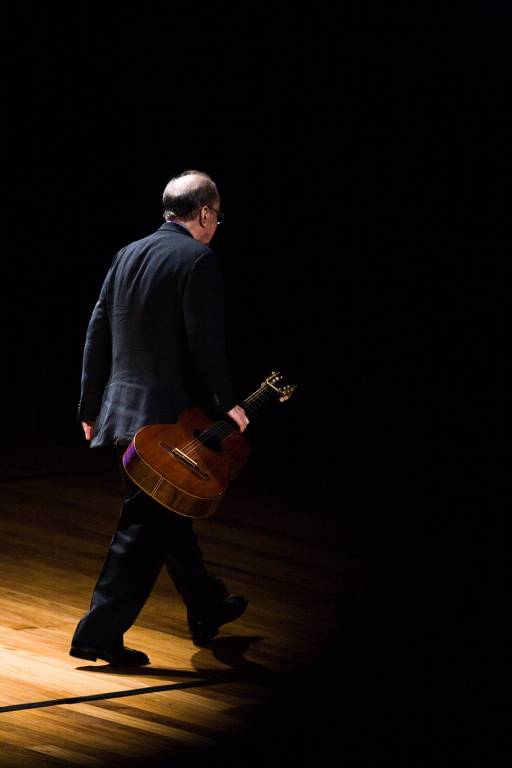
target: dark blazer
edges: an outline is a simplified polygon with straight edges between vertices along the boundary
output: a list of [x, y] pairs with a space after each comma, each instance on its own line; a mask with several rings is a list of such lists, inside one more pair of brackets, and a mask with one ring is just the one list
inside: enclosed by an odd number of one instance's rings
[[227, 360], [224, 331], [224, 300], [223, 281], [217, 257], [212, 250], [192, 237], [186, 228], [167, 221], [154, 233], [123, 248], [116, 256], [106, 277], [88, 327], [84, 352], [79, 419], [96, 421], [92, 446], [129, 443], [136, 431], [148, 423], [174, 423], [183, 410], [192, 405], [202, 405], [214, 415], [220, 415], [234, 406], [236, 402]]

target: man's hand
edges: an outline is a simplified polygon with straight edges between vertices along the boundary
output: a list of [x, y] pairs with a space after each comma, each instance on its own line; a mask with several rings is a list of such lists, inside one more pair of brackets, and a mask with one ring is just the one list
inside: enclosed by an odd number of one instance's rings
[[243, 432], [248, 425], [249, 421], [243, 408], [239, 405], [235, 405], [231, 410], [226, 413], [229, 417], [233, 419], [239, 427], [240, 431]]
[[82, 426], [86, 440], [89, 441], [91, 440], [93, 435], [95, 422], [93, 421], [82, 421]]

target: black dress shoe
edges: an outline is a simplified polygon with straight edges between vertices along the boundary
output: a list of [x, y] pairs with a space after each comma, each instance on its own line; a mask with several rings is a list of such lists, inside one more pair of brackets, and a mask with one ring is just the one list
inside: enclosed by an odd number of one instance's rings
[[198, 646], [203, 646], [208, 644], [215, 638], [221, 626], [238, 618], [245, 612], [248, 604], [247, 598], [243, 596], [232, 596], [224, 599], [213, 612], [203, 619], [189, 622], [189, 627], [194, 644]]
[[125, 667], [142, 666], [151, 662], [146, 654], [137, 650], [124, 647], [112, 649], [72, 644], [70, 651], [70, 655], [78, 658], [93, 661], [100, 659], [108, 662], [111, 666], [120, 667]]

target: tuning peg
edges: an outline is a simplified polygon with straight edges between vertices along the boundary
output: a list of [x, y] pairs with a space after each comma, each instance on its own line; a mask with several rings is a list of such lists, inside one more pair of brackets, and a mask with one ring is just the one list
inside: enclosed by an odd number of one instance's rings
[[279, 397], [280, 402], [284, 402], [289, 399], [297, 387], [297, 385], [287, 385], [282, 391], [280, 399]]
[[278, 372], [274, 371], [265, 379], [265, 380], [262, 384], [262, 385], [265, 383], [270, 383], [274, 382], [279, 375]]

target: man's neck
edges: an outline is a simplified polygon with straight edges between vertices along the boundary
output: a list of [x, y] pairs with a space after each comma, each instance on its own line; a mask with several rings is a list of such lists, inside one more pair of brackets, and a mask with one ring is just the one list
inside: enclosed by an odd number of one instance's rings
[[209, 243], [209, 238], [205, 237], [206, 230], [199, 224], [197, 220], [192, 220], [185, 222], [175, 219], [169, 219], [170, 222], [186, 228], [193, 238], [206, 245], [210, 244]]
[[166, 219], [166, 222], [175, 224], [186, 229], [192, 236], [193, 234], [191, 230], [184, 222], [176, 220], [177, 219]]

